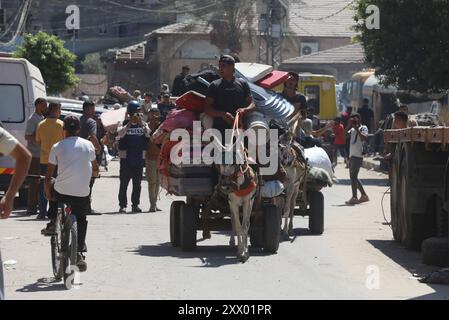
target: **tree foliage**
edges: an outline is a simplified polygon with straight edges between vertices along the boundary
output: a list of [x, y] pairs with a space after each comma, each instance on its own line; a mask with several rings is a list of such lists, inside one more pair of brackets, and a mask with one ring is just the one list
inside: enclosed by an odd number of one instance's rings
[[[358, 0], [355, 5], [356, 13], [355, 19], [358, 23], [355, 28], [360, 34], [356, 39], [362, 43], [365, 50], [367, 63], [376, 69], [376, 74], [384, 76], [382, 81], [384, 85], [396, 85], [402, 90], [430, 93], [440, 92], [449, 89], [449, 1], [445, 0], [426, 1], [420, 0]], [[376, 5], [380, 10], [380, 29], [369, 30], [363, 20], [371, 15], [365, 12], [368, 5]]]
[[40, 32], [35, 35], [25, 34], [23, 45], [17, 49], [13, 56], [20, 58], [25, 58], [40, 69], [47, 87], [48, 93], [53, 94], [59, 93], [71, 88], [78, 83], [79, 79], [75, 75], [74, 63], [77, 57], [64, 47], [64, 42], [55, 36]]
[[211, 15], [201, 17], [207, 20], [212, 29], [210, 36], [212, 44], [216, 45], [219, 49], [224, 50], [228, 49], [231, 52], [240, 53], [242, 50], [242, 40], [245, 33], [250, 35], [250, 30], [254, 21], [255, 16], [253, 6], [255, 0], [219, 0], [217, 3], [217, 7]]
[[83, 72], [87, 74], [106, 74], [106, 68], [104, 62], [101, 61], [101, 57], [100, 53], [93, 53], [91, 54], [87, 54], [83, 62], [82, 63], [83, 68]]

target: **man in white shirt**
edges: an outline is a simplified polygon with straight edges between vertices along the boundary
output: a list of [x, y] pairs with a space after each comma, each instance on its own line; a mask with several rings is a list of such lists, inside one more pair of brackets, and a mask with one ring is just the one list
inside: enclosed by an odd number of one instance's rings
[[[26, 176], [32, 159], [31, 153], [22, 145], [8, 132], [1, 127], [0, 128], [0, 154], [4, 156], [9, 156], [15, 159], [16, 163], [15, 172], [12, 178], [8, 189], [0, 201], [0, 219], [7, 219], [12, 212], [14, 199]], [[5, 299], [3, 280], [3, 272], [2, 268], [3, 264], [0, 253], [0, 300]]]
[[[88, 210], [91, 178], [98, 176], [98, 166], [96, 160], [95, 148], [91, 142], [78, 136], [80, 129], [80, 120], [75, 116], [67, 116], [64, 120], [65, 139], [53, 145], [49, 155], [48, 170], [45, 179], [45, 192], [47, 199], [53, 199], [71, 206], [72, 214], [76, 216], [77, 220], [78, 234], [78, 251], [77, 266], [81, 272], [87, 271], [87, 265], [84, 257], [82, 253], [86, 251], [85, 246], [85, 240], [87, 232], [87, 225], [86, 214]], [[54, 219], [57, 217], [50, 217], [52, 220], [42, 232], [45, 235], [50, 236], [55, 233], [55, 226]], [[57, 179], [52, 187], [51, 179], [57, 166]]]
[[[349, 166], [352, 191], [352, 198], [345, 204], [353, 205], [369, 201], [369, 199], [359, 179], [358, 180], [358, 175], [363, 163], [363, 146], [368, 137], [368, 129], [365, 125], [361, 125], [361, 116], [357, 113], [352, 113], [350, 119], [350, 123], [351, 129], [349, 130], [350, 136], [350, 161]], [[359, 200], [357, 197], [357, 190], [361, 191], [361, 197]]]

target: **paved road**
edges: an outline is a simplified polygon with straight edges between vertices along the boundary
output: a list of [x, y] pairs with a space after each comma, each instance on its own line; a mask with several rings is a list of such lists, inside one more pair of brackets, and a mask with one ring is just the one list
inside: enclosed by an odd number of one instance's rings
[[[193, 253], [184, 253], [169, 244], [168, 212], [170, 204], [175, 198], [163, 196], [160, 206], [165, 211], [156, 214], [122, 215], [117, 214], [118, 173], [117, 163], [113, 162], [108, 173], [95, 184], [93, 207], [104, 215], [89, 217], [87, 273], [81, 274], [81, 285], [70, 291], [64, 290], [62, 284], [52, 282], [49, 240], [40, 236], [40, 229], [46, 224], [23, 215], [23, 211], [17, 211], [10, 220], [0, 222], [0, 244], [4, 261], [13, 260], [17, 262], [12, 268], [5, 270], [7, 298], [12, 299], [372, 299], [449, 298], [449, 287], [423, 285], [412, 277], [412, 273], [426, 273], [436, 269], [421, 265], [419, 253], [408, 251], [392, 240], [390, 228], [385, 223], [381, 208], [381, 199], [386, 189], [386, 176], [363, 170], [361, 174], [372, 202], [348, 208], [344, 204], [350, 194], [348, 172], [340, 166], [337, 171], [340, 184], [325, 190], [325, 234], [321, 236], [311, 236], [306, 228], [307, 218], [295, 217], [296, 237], [291, 241], [282, 243], [277, 255], [267, 255], [257, 250], [251, 250], [251, 259], [243, 265], [236, 260], [234, 250], [228, 247], [228, 235], [213, 233], [213, 239], [199, 242], [198, 250]], [[148, 198], [145, 184], [141, 206], [148, 211]], [[384, 201], [387, 216], [389, 220], [388, 194]]]

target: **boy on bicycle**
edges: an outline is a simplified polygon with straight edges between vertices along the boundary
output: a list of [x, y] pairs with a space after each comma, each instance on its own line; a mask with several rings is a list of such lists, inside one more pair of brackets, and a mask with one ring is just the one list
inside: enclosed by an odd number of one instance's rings
[[[80, 129], [80, 120], [75, 116], [68, 115], [64, 120], [65, 139], [53, 145], [49, 157], [48, 170], [45, 179], [45, 194], [48, 199], [55, 199], [59, 202], [70, 205], [73, 215], [77, 217], [78, 233], [78, 249], [77, 266], [81, 272], [87, 271], [87, 265], [84, 257], [82, 253], [85, 252], [85, 240], [87, 232], [87, 223], [86, 216], [89, 206], [90, 182], [92, 177], [98, 177], [98, 166], [96, 160], [95, 148], [91, 142], [78, 136]], [[44, 235], [51, 236], [55, 234], [55, 220], [53, 219], [42, 232]], [[56, 165], [58, 169], [55, 182], [53, 186], [51, 181]]]

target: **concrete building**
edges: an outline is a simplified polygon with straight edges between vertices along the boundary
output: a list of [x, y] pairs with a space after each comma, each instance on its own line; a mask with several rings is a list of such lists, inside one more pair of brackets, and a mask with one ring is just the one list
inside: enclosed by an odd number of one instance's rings
[[[212, 28], [207, 22], [196, 19], [190, 19], [187, 15], [186, 20], [157, 29], [145, 35], [145, 43], [140, 43], [145, 49], [145, 63], [152, 65], [151, 72], [147, 72], [142, 80], [146, 83], [154, 83], [152, 90], [158, 90], [161, 83], [168, 83], [171, 87], [174, 77], [181, 71], [182, 65], [189, 65], [192, 72], [196, 72], [210, 64], [216, 64], [217, 58], [223, 51], [211, 43], [210, 36]], [[327, 0], [302, 0], [301, 2], [289, 1], [288, 22], [283, 33], [282, 50], [282, 57], [284, 61], [293, 58], [331, 49], [350, 45], [355, 34], [351, 28], [355, 23], [353, 19], [353, 11], [348, 5], [350, 1], [344, 3]], [[264, 42], [264, 38], [261, 34], [256, 13], [252, 26], [245, 26], [247, 31], [241, 40], [242, 50], [239, 54], [242, 61], [258, 62], [260, 55], [260, 49]], [[118, 50], [115, 59], [111, 59], [109, 64], [115, 64], [115, 70], [121, 69], [124, 77], [116, 76], [115, 79], [119, 84], [128, 81], [126, 68], [134, 69], [132, 59], [128, 59], [126, 63], [120, 61], [122, 56]]]
[[280, 67], [281, 70], [301, 72], [308, 72], [321, 74], [332, 75], [336, 78], [338, 82], [343, 82], [349, 80], [353, 74], [368, 67], [365, 63], [365, 53], [362, 46], [359, 43], [317, 52], [309, 55], [301, 56], [286, 60], [283, 63]]
[[[21, 28], [22, 32], [36, 33], [42, 31], [55, 35], [66, 42], [66, 47], [80, 56], [84, 56], [86, 53], [103, 51], [115, 47], [120, 48], [141, 41], [143, 36], [156, 28], [172, 23], [176, 21], [176, 15], [171, 13], [151, 12], [165, 9], [172, 1], [165, 1], [163, 5], [159, 0], [125, 0], [105, 1], [83, 0], [33, 0], [29, 6], [25, 6], [30, 0], [1, 0], [0, 21], [0, 42], [8, 42], [13, 38], [16, 31]], [[70, 14], [65, 12], [69, 5], [75, 5], [79, 7], [80, 13], [80, 31], [67, 30], [66, 21]], [[24, 11], [26, 15], [26, 21], [23, 27], [19, 26], [20, 16]], [[17, 40], [20, 44], [21, 36]]]

